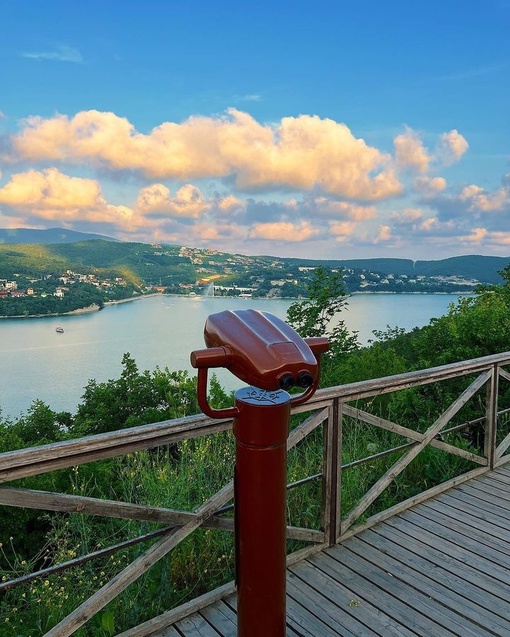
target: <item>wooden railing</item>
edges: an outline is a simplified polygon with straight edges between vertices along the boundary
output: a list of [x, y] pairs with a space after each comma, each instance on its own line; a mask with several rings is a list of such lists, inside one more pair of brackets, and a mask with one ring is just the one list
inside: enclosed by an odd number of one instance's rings
[[[287, 449], [293, 449], [318, 428], [323, 430], [323, 464], [319, 473], [298, 481], [291, 488], [320, 479], [323, 485], [322, 514], [318, 528], [287, 527], [288, 538], [308, 543], [309, 548], [288, 557], [294, 561], [304, 554], [341, 541], [355, 533], [455, 485], [488, 471], [510, 459], [509, 409], [499, 406], [500, 383], [510, 381], [510, 373], [504, 369], [510, 364], [510, 352], [424, 370], [319, 390], [309, 402], [296, 408], [293, 413], [300, 422], [291, 429]], [[0, 591], [98, 557], [103, 557], [129, 545], [154, 539], [153, 545], [47, 633], [47, 637], [62, 637], [71, 635], [116, 596], [200, 526], [233, 532], [233, 518], [221, 516], [233, 498], [233, 485], [231, 481], [195, 510], [187, 511], [59, 493], [16, 488], [9, 486], [0, 487], [0, 504], [44, 510], [95, 515], [160, 523], [167, 526], [156, 531], [40, 571], [1, 583]], [[198, 415], [47, 445], [0, 454], [0, 482], [4, 484], [24, 478], [161, 446], [229, 430], [232, 423], [228, 420], [214, 421], [202, 415]], [[468, 461], [477, 466], [383, 510], [367, 515], [369, 508], [425, 448], [434, 448]], [[441, 409], [427, 428], [414, 428], [394, 422], [385, 415], [376, 413], [377, 401], [384, 395], [432, 384], [450, 382], [456, 378], [462, 386], [455, 400]], [[361, 424], [402, 437], [402, 443], [370, 455], [343, 462], [343, 435], [350, 427]], [[359, 501], [342, 514], [342, 477], [356, 466], [376, 463], [384, 457], [386, 463], [392, 455], [398, 457], [369, 488]], [[474, 425], [483, 428], [483, 451], [457, 444], [458, 432]], [[481, 412], [473, 419], [452, 423], [455, 416], [476, 396], [475, 407]], [[142, 634], [132, 630], [125, 635]]]

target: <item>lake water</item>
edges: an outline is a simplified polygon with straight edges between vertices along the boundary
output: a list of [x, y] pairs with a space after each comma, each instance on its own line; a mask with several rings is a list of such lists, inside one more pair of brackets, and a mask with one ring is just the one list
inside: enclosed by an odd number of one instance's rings
[[[124, 353], [129, 352], [141, 370], [160, 368], [185, 369], [194, 374], [189, 362], [190, 351], [204, 347], [203, 328], [207, 315], [227, 309], [253, 308], [266, 311], [284, 319], [291, 300], [247, 300], [232, 298], [155, 296], [131, 302], [108, 306], [102, 311], [72, 316], [30, 319], [5, 319], [0, 321], [0, 405], [2, 416], [16, 416], [25, 411], [37, 397], [54, 409], [74, 412], [89, 378], [103, 381], [119, 377], [122, 369], [121, 362]], [[372, 337], [372, 331], [397, 326], [409, 329], [427, 324], [432, 317], [439, 317], [446, 312], [450, 303], [457, 301], [458, 295], [373, 294], [352, 296], [342, 316], [350, 330], [357, 330], [362, 344]], [[239, 386], [229, 372], [220, 370], [219, 379], [229, 390]], [[56, 325], [64, 327], [64, 334], [55, 333]]]

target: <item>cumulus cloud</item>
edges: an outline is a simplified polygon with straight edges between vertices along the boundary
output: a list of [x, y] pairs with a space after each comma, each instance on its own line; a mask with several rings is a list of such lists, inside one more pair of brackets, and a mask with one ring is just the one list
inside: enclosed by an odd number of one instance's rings
[[403, 134], [399, 135], [394, 139], [395, 157], [397, 163], [401, 168], [412, 170], [419, 173], [427, 173], [431, 158], [424, 147], [420, 138], [413, 130], [407, 128]]
[[466, 236], [462, 236], [462, 240], [470, 243], [474, 243], [478, 244], [482, 243], [488, 234], [487, 230], [483, 228], [475, 228], [471, 234]]
[[314, 188], [350, 199], [376, 201], [399, 194], [402, 189], [392, 166], [391, 157], [354, 136], [345, 124], [313, 116], [285, 117], [276, 126], [262, 125], [248, 114], [231, 108], [223, 118], [192, 117], [180, 124], [165, 122], [146, 135], [137, 132], [129, 121], [114, 114], [96, 111], [81, 112], [71, 118], [61, 114], [49, 119], [30, 117], [23, 122], [23, 130], [11, 139], [14, 156], [21, 160], [85, 162], [112, 170], [135, 170], [147, 178], [178, 179], [233, 177], [238, 188], [246, 190], [276, 188], [307, 190]]
[[154, 184], [141, 190], [136, 203], [136, 208], [144, 214], [152, 216], [167, 216], [187, 218], [198, 218], [203, 212], [209, 208], [209, 204], [205, 201], [201, 192], [198, 188], [190, 184], [181, 187], [176, 193], [175, 197], [172, 197], [169, 189], [165, 186], [161, 184]]
[[335, 238], [336, 242], [345, 242], [354, 235], [356, 228], [358, 224], [356, 222], [348, 221], [337, 221], [329, 223], [329, 231]]
[[386, 225], [381, 225], [383, 226], [380, 226], [378, 234], [375, 240], [376, 243], [385, 242], [389, 241], [393, 239], [391, 230], [390, 226]]
[[500, 188], [494, 192], [490, 193], [484, 189], [476, 185], [470, 185], [463, 188], [458, 196], [460, 200], [467, 203], [469, 211], [474, 212], [480, 211], [483, 212], [493, 212], [502, 211], [510, 208], [510, 188], [506, 187]]
[[41, 172], [33, 170], [12, 175], [10, 182], [0, 189], [0, 203], [15, 207], [27, 207], [39, 209], [51, 209], [57, 211], [63, 211], [67, 209], [80, 209], [86, 206], [95, 206], [101, 199], [99, 184], [93, 180], [64, 175], [56, 169], [48, 169]]
[[[143, 222], [129, 206], [116, 206], [106, 203], [99, 185], [95, 180], [68, 176], [55, 169], [48, 169], [41, 172], [33, 170], [12, 175], [10, 181], [0, 189], [0, 203], [6, 206], [10, 215], [15, 217], [23, 214], [25, 218], [39, 220], [56, 220], [66, 223], [81, 221], [89, 223], [107, 223], [126, 229], [134, 229]], [[4, 210], [4, 215], [8, 212]]]
[[439, 224], [438, 219], [435, 217], [431, 217], [426, 219], [419, 225], [419, 229], [422, 231], [429, 233], [437, 228], [438, 228]]
[[207, 221], [194, 224], [189, 231], [192, 233], [193, 239], [202, 244], [212, 241], [228, 239], [234, 239], [237, 241], [243, 241], [247, 235], [247, 229], [234, 224], [224, 223], [215, 223], [214, 225]]
[[[127, 238], [130, 232], [150, 241], [152, 236], [185, 243], [196, 240], [200, 243], [226, 238], [244, 240], [248, 233], [249, 225], [222, 221], [238, 209], [244, 209], [244, 203], [235, 197], [227, 196], [207, 200], [199, 189], [191, 184], [184, 185], [173, 194], [165, 185], [157, 183], [141, 188], [132, 206], [126, 205], [113, 205], [106, 200], [97, 180], [68, 176], [53, 168], [40, 171], [30, 170], [24, 173], [13, 174], [10, 179], [0, 190], [0, 205], [4, 205], [1, 224], [5, 227], [19, 227], [28, 224], [39, 227], [46, 221], [58, 221], [67, 226], [74, 224], [103, 224], [107, 229]], [[292, 242], [312, 236], [316, 233], [308, 223], [291, 225]], [[265, 228], [260, 223], [254, 230], [254, 236], [271, 235], [271, 226]], [[280, 213], [286, 206], [280, 206], [275, 209]]]
[[283, 222], [263, 223], [256, 224], [249, 230], [249, 238], [254, 239], [258, 239], [275, 240], [289, 242], [302, 242], [312, 238], [318, 235], [319, 231], [313, 227], [308, 221], [302, 221], [297, 224]]
[[422, 219], [423, 217], [422, 211], [420, 209], [412, 208], [407, 208], [400, 212], [392, 213], [391, 218], [395, 223], [400, 224], [406, 225], [410, 224], [414, 224]]
[[359, 221], [364, 220], [373, 219], [377, 217], [377, 209], [373, 206], [363, 206], [343, 201], [339, 201], [324, 197], [316, 197], [306, 203], [310, 208], [314, 208], [321, 215], [341, 218], [345, 218]]
[[445, 165], [450, 165], [460, 160], [460, 159], [468, 149], [469, 146], [467, 140], [455, 129], [443, 134], [442, 133], [436, 152], [437, 159]]
[[[335, 256], [340, 243], [343, 251], [403, 249], [412, 259], [417, 246], [440, 246], [450, 253], [451, 245], [504, 251], [510, 244], [510, 233], [499, 231], [510, 223], [510, 176], [504, 176], [502, 185], [490, 191], [470, 182], [455, 191], [436, 170], [461, 159], [469, 145], [456, 129], [441, 135], [433, 153], [426, 148], [419, 135], [408, 128], [394, 139], [394, 157], [358, 139], [345, 124], [313, 116], [287, 117], [271, 124], [262, 124], [246, 113], [232, 109], [220, 117], [192, 117], [180, 123], [166, 122], [146, 133], [138, 132], [129, 120], [108, 112], [84, 111], [70, 117], [61, 114], [50, 118], [31, 117], [22, 122], [17, 134], [0, 138], [0, 153], [4, 175], [0, 192], [0, 218], [2, 227], [43, 227], [57, 221], [65, 226], [105, 233], [129, 240], [155, 241], [268, 253], [272, 250], [310, 257]], [[74, 166], [73, 174], [80, 170], [89, 177], [95, 168], [98, 179], [67, 175], [50, 166]], [[12, 172], [18, 165], [31, 164], [31, 170]], [[104, 192], [114, 192], [119, 201], [108, 201]]]
[[441, 166], [448, 166], [460, 160], [468, 148], [468, 141], [455, 129], [441, 135], [434, 152], [429, 152], [425, 147], [419, 135], [410, 128], [406, 128], [404, 132], [394, 138], [395, 160], [397, 165], [402, 169], [418, 173], [422, 176], [415, 179], [413, 184], [416, 189], [437, 191], [443, 190], [446, 184], [444, 179], [439, 177], [432, 179], [425, 177], [432, 165]]
[[219, 211], [226, 214], [230, 214], [234, 212], [244, 210], [246, 206], [245, 202], [242, 201], [233, 195], [228, 195], [219, 199], [217, 203], [217, 207]]
[[413, 180], [413, 187], [420, 193], [425, 196], [431, 196], [436, 194], [446, 189], [446, 181], [444, 178], [440, 177], [431, 178], [427, 176], [421, 176]]

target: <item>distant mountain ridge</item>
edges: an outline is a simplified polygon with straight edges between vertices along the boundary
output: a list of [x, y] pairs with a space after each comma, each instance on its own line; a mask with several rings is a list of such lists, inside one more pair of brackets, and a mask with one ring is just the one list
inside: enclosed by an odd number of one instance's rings
[[409, 277], [424, 276], [430, 277], [445, 276], [457, 276], [467, 279], [475, 279], [483, 283], [501, 283], [501, 278], [498, 273], [510, 263], [510, 257], [502, 257], [478, 255], [465, 255], [430, 261], [392, 258], [354, 259], [335, 261], [323, 261], [324, 264], [333, 267], [351, 268], [396, 275], [405, 275]]
[[0, 243], [6, 244], [47, 244], [70, 243], [91, 240], [98, 240], [98, 239], [116, 242], [116, 239], [103, 235], [75, 231], [61, 228], [37, 229], [15, 228], [17, 229], [0, 229]]

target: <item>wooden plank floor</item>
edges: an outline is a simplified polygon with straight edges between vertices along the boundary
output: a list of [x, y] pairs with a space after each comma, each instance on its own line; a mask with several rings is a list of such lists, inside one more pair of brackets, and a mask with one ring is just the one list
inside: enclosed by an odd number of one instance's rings
[[[315, 555], [288, 569], [287, 597], [287, 636], [329, 637], [330, 636], [355, 637], [397, 636], [402, 637], [510, 637], [510, 463], [496, 471], [464, 484], [358, 535], [337, 546]], [[204, 609], [153, 635], [162, 637], [236, 637], [235, 595]]]

